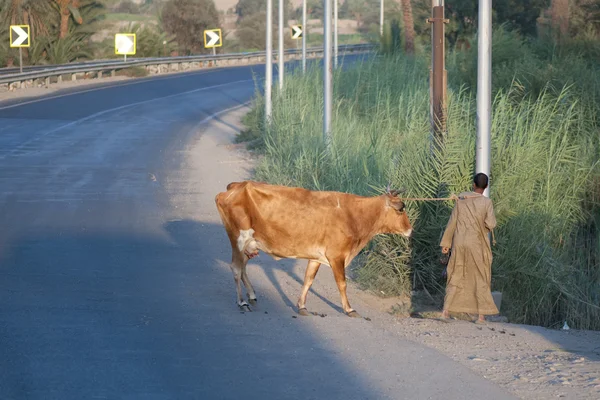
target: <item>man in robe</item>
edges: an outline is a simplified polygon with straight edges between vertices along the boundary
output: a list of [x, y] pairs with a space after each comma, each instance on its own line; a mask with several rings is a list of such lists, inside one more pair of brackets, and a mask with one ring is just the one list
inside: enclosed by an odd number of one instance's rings
[[496, 227], [496, 221], [492, 201], [483, 194], [488, 185], [488, 175], [479, 173], [474, 176], [473, 191], [461, 193], [458, 197], [440, 244], [443, 254], [451, 253], [447, 268], [447, 283], [442, 318], [449, 319], [449, 312], [479, 314], [477, 323], [485, 323], [485, 315], [493, 315], [499, 313], [491, 294], [491, 275], [492, 253], [488, 234]]

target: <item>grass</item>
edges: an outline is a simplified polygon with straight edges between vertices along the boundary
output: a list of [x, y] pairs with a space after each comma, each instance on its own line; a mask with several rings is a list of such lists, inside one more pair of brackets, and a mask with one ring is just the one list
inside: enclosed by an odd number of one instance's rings
[[[366, 43], [367, 41], [363, 35], [357, 33], [355, 34], [338, 34], [338, 42], [340, 45], [351, 44], [357, 44]], [[307, 36], [308, 47], [317, 47], [323, 45], [323, 34], [312, 33]]]
[[[600, 171], [597, 164], [600, 152], [597, 112], [600, 108], [600, 75], [597, 68], [583, 57], [554, 57], [551, 69], [543, 58], [530, 56], [527, 48], [510, 58], [508, 49], [514, 48], [516, 37], [495, 35], [494, 54], [505, 57], [504, 63], [495, 59], [492, 131], [493, 149], [491, 193], [499, 226], [496, 232], [497, 245], [494, 249], [493, 290], [503, 291], [502, 311], [511, 321], [546, 326], [561, 326], [566, 319], [573, 328], [600, 329]], [[284, 92], [274, 91], [273, 124], [268, 128], [263, 125], [263, 99], [257, 94], [254, 108], [244, 119], [248, 128], [237, 140], [250, 142], [264, 154], [256, 172], [256, 179], [280, 184], [369, 195], [380, 193], [388, 182], [407, 189], [406, 196], [437, 197], [469, 189], [475, 158], [475, 125], [476, 97], [471, 85], [473, 53], [454, 53], [449, 57], [448, 134], [437, 150], [432, 146], [429, 129], [428, 57], [389, 56], [334, 74], [333, 138], [331, 155], [325, 151], [322, 135], [322, 81], [320, 69], [289, 75]], [[439, 240], [451, 211], [452, 203], [408, 203], [408, 212], [416, 230], [411, 241], [395, 236], [381, 236], [371, 242], [353, 267], [359, 284], [390, 295], [408, 294], [412, 290], [422, 290], [438, 300], [445, 290], [439, 260]]]

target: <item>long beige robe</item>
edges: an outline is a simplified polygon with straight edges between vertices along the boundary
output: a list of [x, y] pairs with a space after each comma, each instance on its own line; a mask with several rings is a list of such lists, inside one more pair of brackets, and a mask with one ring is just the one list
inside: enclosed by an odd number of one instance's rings
[[489, 198], [474, 192], [466, 192], [460, 194], [452, 213], [439, 246], [451, 248], [452, 252], [447, 267], [447, 283], [444, 308], [451, 312], [487, 315], [493, 315], [499, 313], [491, 294], [491, 275], [492, 253], [488, 233], [497, 226], [492, 202]]

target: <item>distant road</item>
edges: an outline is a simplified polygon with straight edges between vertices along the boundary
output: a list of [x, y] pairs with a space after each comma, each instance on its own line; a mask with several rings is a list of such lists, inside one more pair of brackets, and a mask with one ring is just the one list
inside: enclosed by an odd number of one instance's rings
[[0, 400], [159, 399], [447, 399], [512, 399], [497, 387], [438, 352], [401, 339], [377, 324], [386, 317], [369, 311], [356, 300], [352, 304], [364, 315], [372, 315], [373, 323], [339, 315], [337, 292], [326, 294], [318, 286], [331, 272], [323, 269], [308, 304], [329, 314], [326, 318], [298, 319], [288, 304], [297, 296], [297, 271], [281, 269], [281, 264], [259, 260], [249, 271], [259, 297], [257, 312], [242, 314], [236, 307], [233, 280], [227, 265], [230, 256], [226, 234], [217, 217], [213, 197], [232, 180], [247, 178], [249, 163], [227, 147], [236, 122], [229, 114], [241, 109], [255, 95], [254, 77], [262, 78], [265, 66], [244, 66], [124, 81], [31, 99], [0, 103]]

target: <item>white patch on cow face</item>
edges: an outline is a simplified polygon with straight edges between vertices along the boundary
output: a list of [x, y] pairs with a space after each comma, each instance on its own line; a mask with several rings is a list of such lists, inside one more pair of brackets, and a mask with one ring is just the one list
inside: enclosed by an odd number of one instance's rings
[[244, 251], [245, 248], [250, 241], [254, 241], [253, 234], [255, 232], [252, 228], [247, 230], [240, 230], [240, 234], [237, 240], [237, 245], [240, 252]]
[[409, 229], [406, 231], [405, 231], [403, 235], [406, 237], [410, 237], [412, 233], [413, 230], [411, 229], [413, 228]]

